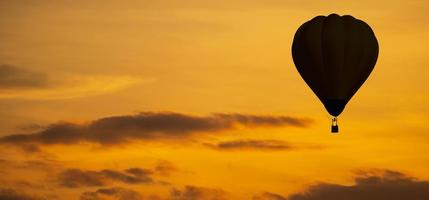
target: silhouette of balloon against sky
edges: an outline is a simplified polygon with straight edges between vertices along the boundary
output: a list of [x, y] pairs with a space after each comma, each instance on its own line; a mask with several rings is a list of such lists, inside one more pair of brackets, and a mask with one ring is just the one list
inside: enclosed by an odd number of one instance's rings
[[349, 101], [369, 76], [373, 69], [376, 63], [378, 55], [378, 43], [374, 33], [369, 25], [364, 22], [349, 15], [340, 16], [336, 14], [332, 14], [328, 16], [318, 16], [300, 26], [295, 35], [292, 46], [292, 54], [294, 62], [298, 71], [304, 80], [321, 101], [329, 113], [333, 116], [336, 124], [336, 117], [340, 115]]

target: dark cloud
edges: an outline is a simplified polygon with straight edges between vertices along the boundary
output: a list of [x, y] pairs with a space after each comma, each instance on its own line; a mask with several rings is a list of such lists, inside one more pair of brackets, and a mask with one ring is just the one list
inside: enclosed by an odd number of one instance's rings
[[133, 190], [119, 187], [114, 187], [110, 188], [105, 188], [99, 189], [93, 192], [85, 192], [81, 194], [80, 199], [81, 200], [105, 200], [106, 198], [120, 200], [142, 200], [143, 198], [139, 193]]
[[227, 194], [225, 191], [218, 189], [206, 188], [202, 187], [190, 186], [184, 186], [186, 187], [182, 190], [174, 189], [171, 191], [170, 198], [167, 199], [170, 200], [225, 200], [229, 199]]
[[286, 198], [281, 195], [273, 193], [272, 193], [267, 192], [263, 193], [259, 195], [255, 195], [252, 199], [253, 200], [287, 200]]
[[0, 65], [0, 89], [18, 89], [39, 88], [43, 88], [48, 86], [51, 84], [47, 77], [44, 73], [34, 71], [10, 65]]
[[109, 170], [107, 169], [99, 171], [86, 170], [74, 169], [68, 169], [63, 171], [58, 175], [57, 180], [60, 186], [71, 188], [83, 187], [88, 186], [105, 186], [109, 185], [114, 182], [119, 182], [129, 184], [144, 184], [153, 183], [153, 180], [151, 176], [152, 172], [149, 170], [138, 168], [131, 168], [122, 172], [122, 171]]
[[29, 134], [15, 134], [0, 138], [0, 142], [12, 144], [39, 143], [37, 144], [73, 144], [83, 142], [90, 142], [105, 145], [111, 145], [120, 144], [128, 141], [135, 140], [180, 139], [187, 138], [196, 133], [206, 133], [234, 129], [240, 127], [282, 127], [286, 126], [305, 127], [311, 123], [311, 120], [282, 116], [264, 116], [233, 114], [215, 114], [207, 116], [196, 116], [167, 112], [146, 112], [135, 115], [109, 117], [96, 120], [84, 125], [69, 123], [59, 123], [51, 125], [43, 130]]
[[361, 174], [359, 177], [355, 178], [355, 184], [349, 186], [345, 185], [327, 183], [323, 183], [312, 186], [305, 192], [294, 194], [286, 198], [289, 200], [364, 200], [424, 200], [429, 199], [429, 181], [418, 180], [412, 177], [407, 176], [399, 172], [387, 170], [378, 171], [380, 170]]
[[44, 198], [33, 196], [20, 191], [14, 190], [15, 189], [0, 188], [0, 200], [43, 200]]
[[290, 150], [296, 148], [283, 141], [277, 140], [233, 140], [235, 141], [230, 141], [222, 142], [215, 144], [204, 143], [204, 146], [205, 145], [214, 149], [221, 150], [261, 150], [265, 151], [282, 150]]

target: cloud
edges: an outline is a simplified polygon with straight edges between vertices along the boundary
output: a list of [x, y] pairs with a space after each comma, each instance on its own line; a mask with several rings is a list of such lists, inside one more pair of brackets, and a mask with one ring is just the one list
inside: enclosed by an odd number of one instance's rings
[[13, 189], [1, 188], [0, 189], [0, 199], [3, 200], [43, 200], [44, 198], [34, 196], [18, 191]]
[[126, 76], [118, 76], [96, 75], [92, 76], [84, 75], [62, 74], [61, 73], [49, 74], [11, 65], [0, 65], [0, 99], [31, 99], [44, 100], [67, 99], [88, 96], [100, 95], [117, 91], [140, 83], [153, 81], [155, 79], [144, 79], [136, 77]]
[[62, 167], [60, 163], [58, 161], [47, 159], [42, 159], [29, 159], [21, 161], [22, 160], [12, 160], [0, 159], [0, 165], [2, 169], [12, 170], [18, 170], [22, 169], [23, 170], [40, 171], [51, 172], [57, 169]]
[[291, 200], [345, 200], [343, 199], [352, 200], [420, 200], [429, 199], [429, 181], [418, 180], [415, 178], [407, 176], [400, 172], [387, 170], [377, 170], [363, 173], [356, 177], [354, 185], [345, 185], [326, 183], [321, 183], [310, 187], [307, 191], [291, 195], [286, 199]]
[[234, 141], [219, 142], [221, 143], [213, 144], [205, 143], [203, 144], [207, 146], [217, 150], [259, 150], [266, 151], [285, 150], [291, 150], [296, 148], [287, 143], [283, 141], [277, 140], [232, 140]]
[[290, 126], [305, 127], [310, 124], [308, 123], [311, 122], [307, 119], [301, 119], [292, 117], [282, 116], [253, 115], [233, 114], [226, 114], [218, 113], [213, 115], [215, 116], [215, 117], [232, 122], [236, 122], [244, 126], [252, 127], [267, 126], [284, 126], [288, 125]]
[[26, 145], [23, 145], [21, 146], [23, 151], [26, 153], [40, 153], [42, 152], [38, 146], [30, 144]]
[[48, 79], [46, 74], [23, 68], [20, 68], [12, 65], [8, 65], [2, 64], [4, 65], [0, 65], [0, 90], [9, 89], [18, 89], [41, 88], [45, 88], [51, 85], [50, 80]]
[[173, 189], [168, 200], [224, 200], [229, 199], [227, 194], [224, 190], [201, 187], [192, 186], [188, 185], [183, 190]]
[[152, 174], [153, 172], [151, 170], [139, 168], [130, 168], [124, 171], [127, 172], [125, 173], [131, 174], [137, 177], [147, 176]]
[[56, 170], [54, 169], [60, 168], [62, 167], [60, 163], [59, 162], [55, 160], [44, 159], [42, 160], [26, 160], [17, 165], [16, 167], [19, 168], [34, 170], [51, 171]]
[[108, 199], [123, 200], [140, 200], [144, 199], [159, 200], [225, 200], [230, 199], [225, 191], [218, 189], [207, 188], [188, 185], [182, 190], [177, 189], [173, 189], [167, 197], [161, 197], [153, 195], [144, 196], [136, 191], [129, 189], [119, 187], [105, 188], [99, 189], [93, 192], [85, 192], [80, 195], [80, 200], [104, 200]]
[[310, 149], [321, 149], [326, 148], [325, 146], [308, 144], [292, 143], [280, 140], [270, 140], [248, 139], [242, 139], [238, 140], [235, 140], [219, 142], [214, 144], [210, 143], [201, 143], [208, 147], [216, 150], [227, 151], [244, 151], [248, 150], [267, 151], [283, 151], [287, 150]]
[[19, 129], [23, 131], [37, 131], [42, 129], [45, 128], [45, 127], [39, 124], [32, 123], [30, 124], [26, 124], [16, 127]]
[[255, 195], [252, 199], [253, 200], [287, 200], [286, 198], [281, 195], [273, 193], [272, 193], [267, 192], [263, 193], [259, 195]]
[[259, 127], [285, 127], [289, 126], [298, 127], [307, 127], [311, 122], [311, 120], [284, 116], [266, 116], [235, 114], [214, 114], [206, 116], [195, 116], [169, 112], [144, 112], [136, 115], [114, 116], [99, 119], [86, 124], [77, 124], [64, 122], [50, 125], [43, 130], [27, 134], [16, 134], [7, 136], [0, 138], [0, 142], [11, 144], [27, 144], [31, 143], [40, 144], [74, 144], [84, 142], [97, 143], [103, 145], [115, 145], [135, 140], [151, 140], [174, 139], [181, 139], [188, 138], [197, 133], [201, 134], [236, 129], [242, 127], [250, 128]]
[[57, 180], [60, 186], [64, 187], [73, 188], [89, 186], [105, 186], [109, 185], [114, 182], [119, 182], [127, 184], [144, 184], [153, 183], [153, 180], [151, 176], [152, 172], [149, 170], [138, 168], [131, 168], [126, 170], [122, 172], [113, 170], [106, 169], [101, 171], [83, 170], [72, 168], [74, 169], [67, 169], [63, 171], [58, 175]]
[[155, 172], [163, 176], [168, 176], [173, 172], [177, 171], [178, 169], [173, 165], [174, 164], [168, 161], [162, 160], [161, 160], [154, 169], [154, 173]]
[[15, 185], [17, 188], [24, 189], [24, 188], [27, 189], [40, 190], [38, 191], [43, 190], [50, 189], [43, 181], [37, 180], [32, 182], [30, 181], [23, 180], [19, 180], [8, 184]]
[[81, 194], [80, 199], [81, 200], [104, 200], [108, 199], [125, 200], [142, 200], [143, 198], [139, 193], [133, 190], [119, 187], [114, 187], [110, 188], [105, 188], [99, 189], [93, 192], [85, 192]]

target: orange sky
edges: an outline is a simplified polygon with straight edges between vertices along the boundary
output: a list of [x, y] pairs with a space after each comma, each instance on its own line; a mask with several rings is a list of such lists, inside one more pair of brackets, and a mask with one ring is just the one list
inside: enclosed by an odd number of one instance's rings
[[[234, 199], [273, 200], [322, 200], [323, 196], [335, 200], [347, 185], [368, 195], [361, 198], [371, 200], [377, 193], [366, 189], [374, 186], [386, 193], [392, 192], [390, 186], [402, 181], [408, 184], [405, 189], [395, 189], [397, 199], [419, 185], [420, 195], [404, 197], [413, 200], [429, 198], [429, 172], [428, 136], [429, 102], [427, 49], [429, 35], [428, 16], [429, 2], [421, 0], [407, 1], [312, 1], [308, 0], [226, 1], [171, 0], [167, 1], [107, 0], [100, 1], [2, 0], [0, 4], [0, 138], [0, 198], [33, 199], [96, 199], [211, 200]], [[293, 64], [290, 49], [294, 33], [301, 24], [317, 15], [327, 15], [334, 12], [343, 15], [348, 14], [365, 21], [373, 28], [379, 42], [380, 54], [373, 73], [349, 103], [339, 119], [340, 135], [333, 135], [329, 132], [330, 118], [323, 106], [300, 77]], [[360, 198], [348, 192], [351, 200]], [[302, 196], [304, 190], [314, 196]]]

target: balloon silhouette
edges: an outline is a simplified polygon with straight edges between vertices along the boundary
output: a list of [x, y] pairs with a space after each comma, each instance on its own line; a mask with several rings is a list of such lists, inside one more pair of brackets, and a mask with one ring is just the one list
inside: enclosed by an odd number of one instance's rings
[[349, 15], [340, 16], [336, 14], [332, 14], [328, 16], [318, 16], [300, 26], [295, 34], [292, 46], [292, 52], [293, 60], [299, 73], [307, 84], [317, 96], [330, 114], [334, 117], [332, 121], [332, 132], [338, 132], [337, 116], [340, 115], [349, 101], [369, 76], [376, 63], [378, 55], [378, 43], [374, 33], [368, 24]]

